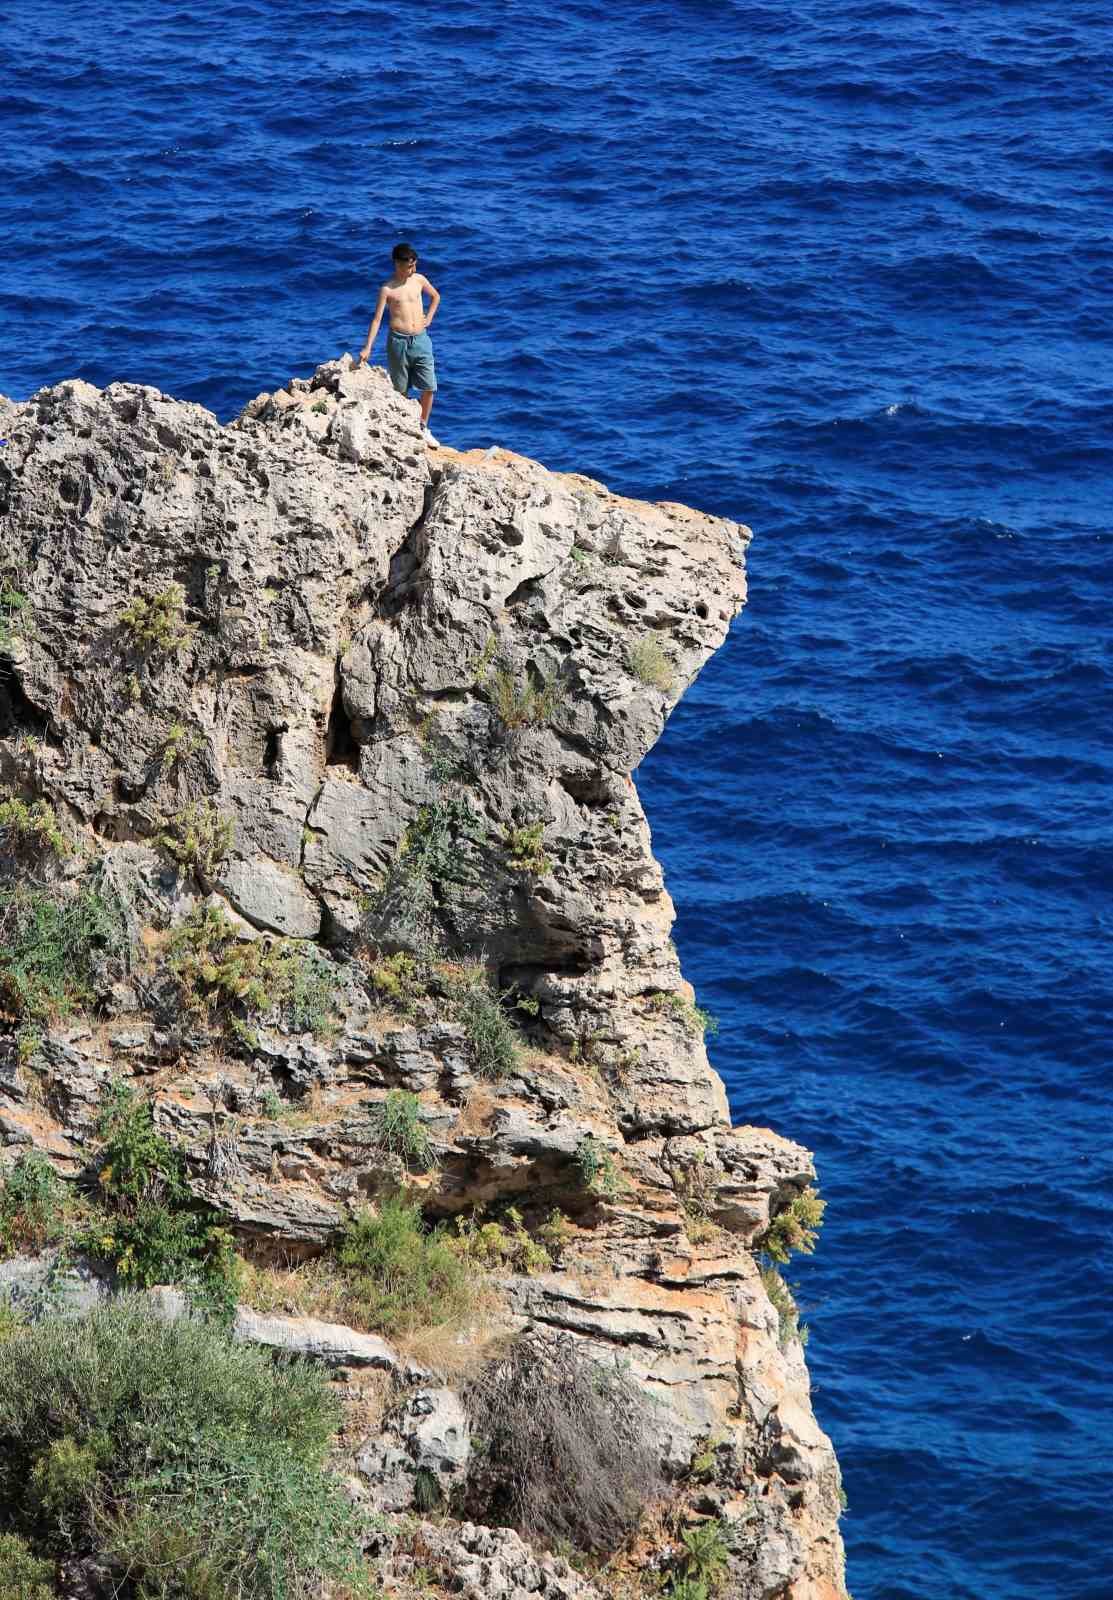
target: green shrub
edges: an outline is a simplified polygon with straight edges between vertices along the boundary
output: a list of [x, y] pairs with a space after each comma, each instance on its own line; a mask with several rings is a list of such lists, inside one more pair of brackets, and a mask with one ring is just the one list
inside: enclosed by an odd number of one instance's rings
[[525, 826], [507, 828], [504, 838], [512, 867], [517, 871], [537, 875], [543, 875], [551, 872], [551, 863], [543, 848], [545, 825], [542, 820]]
[[511, 669], [504, 666], [495, 671], [491, 680], [491, 693], [493, 708], [498, 719], [509, 732], [529, 726], [547, 725], [561, 708], [564, 700], [564, 691], [556, 674], [547, 676], [528, 670], [520, 682]]
[[138, 597], [120, 614], [119, 624], [134, 648], [145, 653], [156, 651], [171, 653], [186, 645], [195, 631], [184, 622], [185, 590], [179, 583], [172, 583], [148, 599]]
[[723, 1522], [716, 1519], [699, 1523], [681, 1533], [682, 1552], [679, 1558], [679, 1571], [670, 1592], [673, 1597], [686, 1594], [711, 1594], [720, 1586], [727, 1572], [730, 1551]]
[[659, 991], [651, 996], [649, 1003], [653, 1010], [665, 1013], [677, 1021], [687, 1034], [696, 1037], [715, 1036], [718, 1032], [719, 1024], [715, 1017], [678, 992]]
[[199, 1304], [227, 1316], [234, 1305], [236, 1267], [231, 1238], [216, 1211], [192, 1194], [184, 1154], [155, 1128], [151, 1103], [140, 1100], [128, 1086], [113, 1084], [97, 1125], [102, 1141], [97, 1164], [97, 1194], [103, 1210], [77, 1234], [75, 1243], [90, 1255], [108, 1261], [123, 1280], [140, 1287], [169, 1283], [182, 1284]]
[[290, 940], [283, 943], [283, 952], [288, 964], [288, 986], [283, 1001], [283, 1019], [290, 1031], [297, 1033], [311, 1032], [319, 1038], [327, 1038], [336, 1031], [335, 1011], [339, 977], [335, 966], [321, 954], [313, 943]]
[[254, 1041], [249, 1024], [276, 1011], [291, 1030], [326, 1035], [332, 1030], [337, 978], [335, 969], [310, 942], [281, 938], [244, 940], [219, 906], [197, 907], [172, 933], [166, 949], [166, 965], [177, 980], [181, 1004], [186, 1012], [213, 1022], [250, 1049]]
[[30, 861], [48, 855], [64, 857], [71, 853], [71, 846], [63, 832], [54, 809], [42, 798], [28, 804], [14, 797], [0, 802], [0, 859]]
[[22, 1023], [64, 1015], [93, 1000], [95, 978], [104, 960], [126, 949], [126, 927], [118, 904], [94, 886], [34, 888], [20, 885], [0, 896], [0, 1006]]
[[469, 1218], [457, 1218], [455, 1248], [476, 1266], [489, 1271], [508, 1271], [529, 1275], [549, 1270], [553, 1264], [553, 1258], [548, 1249], [529, 1233], [517, 1208], [510, 1206], [503, 1211], [501, 1219], [481, 1222], [475, 1213]]
[[376, 960], [369, 969], [369, 979], [376, 996], [382, 1003], [408, 1015], [413, 1015], [419, 1001], [428, 993], [428, 978], [424, 962], [407, 952], [398, 952], [390, 956]]
[[326, 1456], [340, 1416], [325, 1378], [304, 1364], [274, 1361], [269, 1353], [233, 1342], [211, 1325], [187, 1318], [169, 1324], [127, 1297], [82, 1319], [53, 1319], [18, 1330], [0, 1346], [0, 1526], [26, 1540], [32, 1556], [92, 1550], [138, 1600], [216, 1600], [233, 1594], [244, 1600], [316, 1600], [328, 1583], [347, 1584], [352, 1595], [372, 1592], [359, 1552], [360, 1517], [326, 1467]]
[[450, 999], [467, 1035], [474, 1069], [480, 1077], [497, 1080], [510, 1076], [519, 1066], [520, 1051], [516, 1032], [501, 1004], [500, 997], [480, 966], [467, 966], [450, 987]]
[[620, 1190], [621, 1179], [611, 1153], [606, 1148], [595, 1136], [588, 1134], [576, 1146], [575, 1158], [584, 1187], [602, 1198], [614, 1198]]
[[223, 815], [211, 799], [206, 798], [189, 805], [165, 820], [164, 829], [158, 836], [158, 842], [180, 865], [204, 878], [210, 878], [215, 868], [227, 855], [233, 843], [235, 832], [235, 818]]
[[56, 1593], [54, 1585], [54, 1563], [35, 1556], [26, 1541], [17, 1535], [0, 1533], [0, 1600], [52, 1600]]
[[473, 1273], [441, 1230], [424, 1231], [419, 1204], [398, 1196], [384, 1200], [376, 1211], [365, 1211], [348, 1222], [336, 1250], [336, 1259], [346, 1281], [346, 1290], [366, 1324], [390, 1334], [408, 1335], [421, 1328], [458, 1321], [473, 1312], [478, 1295]]
[[418, 1171], [426, 1171], [436, 1166], [437, 1160], [430, 1137], [421, 1119], [420, 1102], [415, 1094], [399, 1089], [392, 1089], [372, 1111], [373, 1139], [379, 1150], [398, 1156], [406, 1167]]
[[712, 1235], [716, 1231], [713, 1219], [717, 1203], [718, 1187], [721, 1174], [704, 1152], [700, 1152], [680, 1169], [673, 1168], [674, 1185], [685, 1215], [687, 1233], [692, 1243], [698, 1243]]
[[776, 1267], [768, 1266], [761, 1269], [761, 1280], [770, 1301], [778, 1315], [778, 1343], [783, 1350], [794, 1337], [804, 1346], [808, 1341], [808, 1327], [799, 1321], [799, 1312], [791, 1289]]
[[478, 1374], [465, 1391], [465, 1402], [478, 1446], [468, 1487], [468, 1514], [480, 1521], [509, 1526], [551, 1548], [565, 1542], [577, 1549], [605, 1554], [614, 1551], [636, 1527], [648, 1502], [661, 1492], [662, 1485], [650, 1436], [649, 1418], [643, 1394], [618, 1366], [594, 1362], [575, 1339], [518, 1337]]
[[160, 762], [162, 771], [168, 773], [204, 745], [204, 737], [198, 728], [188, 728], [184, 723], [176, 722], [169, 727], [163, 744]]
[[369, 918], [372, 926], [393, 922], [428, 939], [436, 925], [438, 909], [455, 887], [474, 884], [479, 877], [470, 846], [482, 845], [487, 837], [484, 826], [462, 795], [446, 790], [439, 782], [434, 799], [420, 808], [401, 839], [397, 854], [380, 888], [370, 899]]
[[21, 1153], [0, 1186], [0, 1257], [19, 1252], [39, 1250], [60, 1238], [64, 1230], [65, 1203], [62, 1182], [42, 1152], [32, 1150]]
[[755, 1248], [762, 1254], [781, 1264], [787, 1263], [793, 1251], [810, 1255], [814, 1250], [827, 1204], [810, 1185], [801, 1193], [797, 1195], [772, 1218], [768, 1227], [755, 1241]]
[[675, 686], [674, 668], [659, 641], [652, 633], [633, 642], [628, 648], [626, 658], [630, 674], [646, 685], [655, 688], [666, 694], [671, 693]]
[[27, 597], [13, 586], [7, 579], [0, 578], [0, 655], [9, 655], [16, 641], [28, 631], [29, 617]]

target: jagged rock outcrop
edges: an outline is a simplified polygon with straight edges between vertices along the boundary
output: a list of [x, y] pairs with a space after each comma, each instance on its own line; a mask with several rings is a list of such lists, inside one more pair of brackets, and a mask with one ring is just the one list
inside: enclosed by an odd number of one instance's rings
[[[222, 1208], [241, 1237], [293, 1257], [318, 1252], [352, 1208], [400, 1178], [376, 1141], [378, 1107], [391, 1089], [416, 1093], [437, 1164], [411, 1178], [432, 1218], [512, 1199], [536, 1219], [560, 1206], [571, 1232], [554, 1270], [499, 1283], [509, 1325], [568, 1331], [604, 1355], [619, 1353], [655, 1401], [662, 1460], [681, 1475], [698, 1444], [713, 1449], [715, 1472], [691, 1503], [742, 1528], [729, 1591], [750, 1600], [824, 1600], [842, 1593], [838, 1467], [812, 1414], [799, 1342], [783, 1338], [749, 1246], [813, 1176], [809, 1153], [762, 1128], [733, 1127], [670, 936], [673, 913], [631, 775], [743, 603], [746, 529], [672, 505], [643, 505], [505, 452], [426, 451], [413, 413], [379, 374], [337, 362], [251, 403], [233, 424], [141, 385], [65, 382], [18, 405], [0, 398], [0, 577], [20, 602], [0, 640], [0, 785], [8, 795], [48, 798], [84, 855], [59, 864], [61, 881], [95, 867], [121, 907], [137, 957], [104, 973], [92, 1014], [47, 1026], [32, 1058], [10, 1044], [0, 1066], [0, 1140], [10, 1155], [34, 1145], [69, 1177], [88, 1167], [107, 1083], [133, 1077], [154, 1097], [159, 1123], [188, 1149], [194, 1190]], [[335, 1036], [325, 1042], [264, 1017], [247, 1048], [230, 1049], [195, 1017], [181, 1018], [143, 951], [204, 905], [220, 906], [245, 941], [280, 936], [318, 941], [336, 970]], [[434, 941], [447, 960], [480, 959], [496, 991], [513, 996], [530, 1053], [497, 1082], [478, 1073], [458, 1017], [393, 1013], [368, 980], [365, 953], [411, 953]], [[527, 1592], [587, 1592], [539, 1570]], [[415, 838], [437, 860], [421, 882], [414, 878]], [[585, 1140], [609, 1181], [584, 1181]], [[387, 1444], [415, 1459], [412, 1429]]]

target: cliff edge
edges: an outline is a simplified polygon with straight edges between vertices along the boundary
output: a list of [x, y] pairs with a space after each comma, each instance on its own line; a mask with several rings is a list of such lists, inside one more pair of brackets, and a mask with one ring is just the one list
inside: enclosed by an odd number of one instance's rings
[[[730, 1535], [718, 1593], [754, 1600], [833, 1600], [843, 1592], [838, 1463], [815, 1419], [792, 1299], [754, 1254], [813, 1193], [810, 1155], [767, 1129], [731, 1126], [723, 1085], [707, 1063], [702, 1015], [669, 938], [674, 914], [631, 775], [744, 603], [745, 528], [671, 504], [642, 505], [510, 453], [426, 450], [413, 412], [376, 369], [352, 372], [344, 359], [254, 401], [227, 427], [206, 410], [136, 384], [65, 382], [0, 411], [0, 943], [0, 1174], [36, 1151], [79, 1193], [104, 1180], [105, 1106], [130, 1092], [179, 1159], [190, 1196], [218, 1217], [273, 1298], [253, 1305], [241, 1281], [239, 1323], [267, 1342], [293, 1344], [349, 1373], [364, 1364], [390, 1371], [394, 1397], [379, 1422], [351, 1435], [353, 1489], [388, 1514], [469, 1505], [444, 1569], [465, 1592], [500, 1593], [468, 1493], [468, 1419], [459, 1399], [469, 1356], [515, 1336], [618, 1364], [644, 1396], [673, 1531], [626, 1544], [622, 1581], [661, 1581], [668, 1538], [704, 1519]], [[364, 1363], [342, 1316], [315, 1347], [272, 1285], [321, 1263], [354, 1215], [399, 1194], [484, 1272], [485, 1314], [439, 1350], [416, 1343]], [[42, 905], [86, 929], [45, 979], [34, 961]], [[81, 1268], [95, 1296], [136, 1269], [107, 1248]], [[519, 1558], [504, 1591], [562, 1593], [551, 1563], [525, 1581]], [[24, 1247], [8, 1285], [34, 1277], [34, 1252]], [[569, 1594], [592, 1592], [564, 1565]], [[429, 1416], [452, 1437], [430, 1443]]]

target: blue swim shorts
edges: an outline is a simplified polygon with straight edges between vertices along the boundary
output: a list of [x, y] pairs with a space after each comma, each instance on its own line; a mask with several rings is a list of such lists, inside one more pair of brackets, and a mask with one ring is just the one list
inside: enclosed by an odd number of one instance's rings
[[408, 335], [390, 331], [387, 340], [387, 358], [391, 380], [396, 390], [405, 395], [414, 384], [422, 391], [436, 391], [437, 385], [432, 344], [427, 332]]

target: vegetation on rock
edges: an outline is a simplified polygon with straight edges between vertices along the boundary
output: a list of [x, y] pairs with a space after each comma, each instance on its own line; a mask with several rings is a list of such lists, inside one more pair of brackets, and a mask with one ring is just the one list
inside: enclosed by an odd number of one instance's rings
[[0, 1184], [0, 1258], [20, 1252], [38, 1251], [59, 1240], [65, 1232], [67, 1200], [61, 1181], [44, 1155], [36, 1150], [28, 1150], [21, 1153]]
[[650, 1005], [653, 1010], [664, 1013], [676, 1020], [688, 1035], [702, 1038], [708, 1035], [714, 1036], [718, 1031], [718, 1021], [712, 1014], [701, 1008], [681, 993], [670, 991], [657, 991], [650, 999]]
[[770, 1301], [778, 1316], [778, 1341], [782, 1349], [786, 1348], [789, 1342], [795, 1338], [803, 1345], [807, 1345], [809, 1332], [807, 1325], [800, 1322], [798, 1308], [790, 1286], [775, 1266], [767, 1265], [761, 1269], [761, 1280]]
[[173, 582], [147, 599], [137, 596], [119, 615], [119, 625], [134, 648], [145, 653], [154, 652], [172, 653], [183, 647], [192, 638], [193, 630], [184, 621], [185, 591], [179, 583]]
[[622, 1181], [612, 1155], [595, 1135], [588, 1134], [577, 1144], [575, 1157], [584, 1187], [594, 1194], [607, 1199], [614, 1199], [619, 1192]]
[[594, 1362], [573, 1338], [517, 1339], [511, 1342], [466, 1388], [465, 1399], [474, 1434], [480, 1445], [468, 1490], [468, 1514], [485, 1521], [508, 1525], [550, 1548], [566, 1542], [576, 1549], [606, 1554], [615, 1550], [636, 1528], [649, 1502], [662, 1491], [644, 1396], [619, 1367]]
[[111, 1089], [98, 1124], [102, 1140], [95, 1179], [99, 1211], [76, 1236], [74, 1243], [91, 1256], [108, 1261], [125, 1282], [141, 1287], [171, 1283], [181, 1284], [198, 1303], [224, 1314], [231, 1312], [235, 1297], [236, 1266], [231, 1237], [217, 1211], [195, 1197], [189, 1184], [184, 1154], [155, 1127], [151, 1105], [126, 1086], [116, 1083]]
[[675, 674], [673, 666], [658, 640], [652, 633], [637, 639], [628, 647], [626, 660], [628, 668], [632, 675], [647, 686], [655, 688], [666, 694], [671, 693], [675, 686]]
[[755, 1249], [775, 1262], [785, 1265], [793, 1252], [810, 1254], [814, 1251], [826, 1207], [826, 1203], [810, 1185], [790, 1200], [771, 1220], [769, 1226], [755, 1241]]
[[392, 1089], [372, 1111], [372, 1138], [380, 1151], [398, 1157], [405, 1167], [420, 1172], [436, 1167], [436, 1156], [429, 1134], [422, 1121], [420, 1102], [415, 1094], [399, 1089]]
[[208, 905], [196, 908], [172, 933], [166, 945], [166, 962], [178, 985], [180, 1002], [186, 1013], [212, 1022], [249, 1050], [255, 1041], [251, 1027], [265, 1016], [276, 1012], [290, 1029], [325, 1036], [332, 1030], [338, 971], [311, 943], [287, 938], [243, 938], [220, 906]]
[[547, 725], [559, 711], [564, 701], [564, 689], [555, 673], [548, 676], [529, 668], [520, 679], [509, 666], [500, 666], [492, 675], [488, 685], [494, 713], [505, 730], [512, 732], [528, 727]]
[[8, 868], [17, 863], [28, 864], [45, 856], [66, 857], [72, 848], [63, 831], [54, 808], [41, 798], [28, 803], [16, 797], [0, 800], [0, 859]]
[[77, 885], [28, 886], [22, 883], [0, 894], [0, 1007], [22, 1025], [64, 1015], [94, 1000], [97, 976], [106, 960], [126, 950], [125, 923], [118, 904], [94, 875]]
[[475, 1311], [480, 1291], [472, 1268], [440, 1227], [428, 1232], [423, 1226], [420, 1205], [399, 1195], [385, 1200], [376, 1209], [363, 1212], [348, 1222], [334, 1255], [344, 1280], [343, 1301], [349, 1304], [360, 1325], [385, 1333], [407, 1335], [431, 1325], [459, 1323]]
[[302, 1364], [277, 1362], [267, 1352], [232, 1342], [213, 1324], [190, 1319], [159, 1321], [141, 1302], [124, 1299], [79, 1319], [55, 1318], [14, 1330], [0, 1345], [0, 1583], [27, 1600], [40, 1582], [50, 1595], [53, 1560], [70, 1552], [93, 1552], [117, 1591], [146, 1600], [313, 1600], [374, 1593], [360, 1550], [361, 1517], [327, 1467], [327, 1455], [340, 1415], [324, 1377]]
[[235, 819], [222, 813], [213, 801], [207, 798], [188, 805], [165, 820], [162, 832], [158, 836], [158, 842], [180, 865], [204, 878], [208, 878], [230, 850], [235, 836]]

